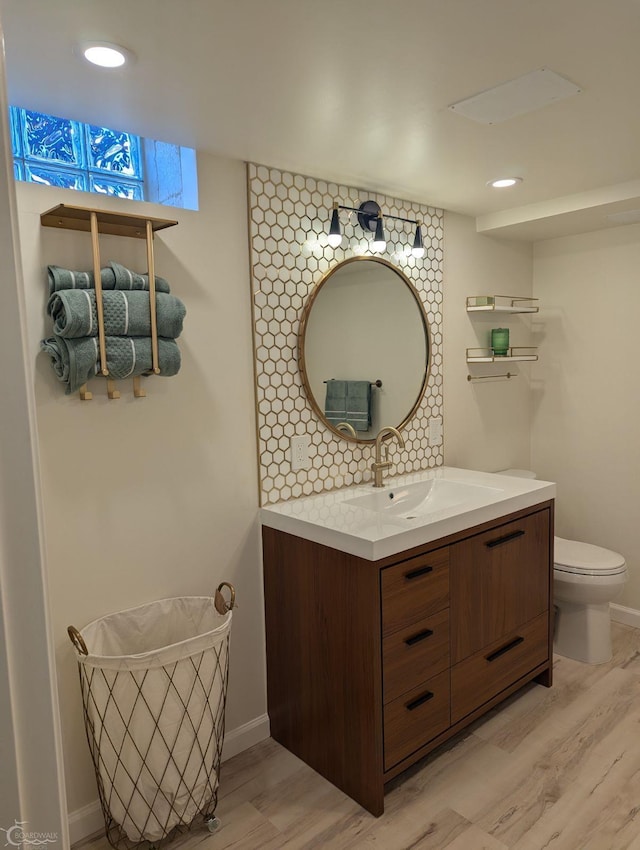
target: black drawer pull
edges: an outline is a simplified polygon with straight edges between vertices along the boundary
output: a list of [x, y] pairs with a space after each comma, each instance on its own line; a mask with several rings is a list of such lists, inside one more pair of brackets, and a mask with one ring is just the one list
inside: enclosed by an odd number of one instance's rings
[[416, 634], [405, 640], [405, 645], [411, 646], [433, 635], [433, 630], [427, 629], [423, 631]]
[[491, 541], [485, 543], [485, 547], [492, 548], [511, 541], [520, 537], [525, 534], [525, 530], [519, 530], [509, 534]]
[[420, 576], [424, 575], [433, 571], [433, 567], [429, 566], [420, 568], [405, 574], [405, 579], [410, 580], [414, 579]]
[[524, 642], [524, 637], [519, 636], [501, 648], [492, 653], [486, 657], [487, 662], [491, 662], [495, 660], [508, 652], [512, 649]]
[[421, 705], [425, 703], [434, 697], [434, 693], [427, 691], [427, 692], [411, 702], [405, 705], [408, 711], [412, 711]]

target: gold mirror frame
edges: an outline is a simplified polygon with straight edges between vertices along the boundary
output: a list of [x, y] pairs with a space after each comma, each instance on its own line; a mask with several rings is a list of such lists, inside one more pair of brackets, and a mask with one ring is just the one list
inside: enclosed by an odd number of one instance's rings
[[420, 311], [426, 340], [427, 360], [422, 383], [414, 404], [400, 424], [390, 423], [401, 432], [413, 418], [421, 403], [426, 390], [431, 369], [431, 339], [428, 316], [418, 293], [409, 279], [401, 270], [385, 259], [366, 255], [348, 258], [338, 263], [326, 272], [309, 295], [301, 316], [297, 340], [298, 366], [306, 397], [318, 419], [335, 435], [351, 443], [364, 444], [375, 444], [375, 436], [368, 439], [353, 436], [332, 426], [327, 420], [317, 403], [311, 389], [307, 374], [305, 354], [305, 344], [308, 321], [315, 301], [322, 288], [337, 271], [349, 264], [362, 261], [375, 262], [387, 267], [394, 272], [409, 290]]

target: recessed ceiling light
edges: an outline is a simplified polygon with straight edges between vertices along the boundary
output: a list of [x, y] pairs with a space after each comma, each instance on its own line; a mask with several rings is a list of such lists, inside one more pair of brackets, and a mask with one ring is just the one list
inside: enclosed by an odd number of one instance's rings
[[502, 178], [490, 181], [488, 181], [487, 186], [494, 188], [506, 188], [511, 187], [519, 183], [523, 182], [521, 177], [509, 177], [507, 178]]
[[81, 47], [82, 54], [86, 60], [101, 67], [110, 68], [120, 67], [132, 59], [132, 54], [121, 46], [104, 42], [92, 42], [83, 44]]

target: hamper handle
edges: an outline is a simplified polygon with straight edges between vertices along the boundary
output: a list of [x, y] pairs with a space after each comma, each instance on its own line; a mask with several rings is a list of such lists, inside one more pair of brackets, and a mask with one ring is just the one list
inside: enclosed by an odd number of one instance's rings
[[86, 656], [89, 654], [87, 649], [86, 644], [79, 631], [73, 626], [69, 626], [67, 629], [68, 634], [70, 639], [77, 651]]
[[[227, 582], [221, 582], [218, 587], [215, 594], [215, 605], [217, 612], [223, 615], [234, 608], [236, 606], [235, 599], [236, 596], [234, 586]], [[228, 588], [230, 592], [230, 601], [227, 603], [221, 591], [224, 587]]]

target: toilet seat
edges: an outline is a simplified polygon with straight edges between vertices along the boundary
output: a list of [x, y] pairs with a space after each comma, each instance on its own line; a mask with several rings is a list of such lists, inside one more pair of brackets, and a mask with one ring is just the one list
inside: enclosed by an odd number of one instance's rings
[[626, 562], [622, 555], [611, 550], [590, 544], [554, 537], [554, 570], [567, 574], [590, 576], [609, 576], [621, 574], [626, 572]]

